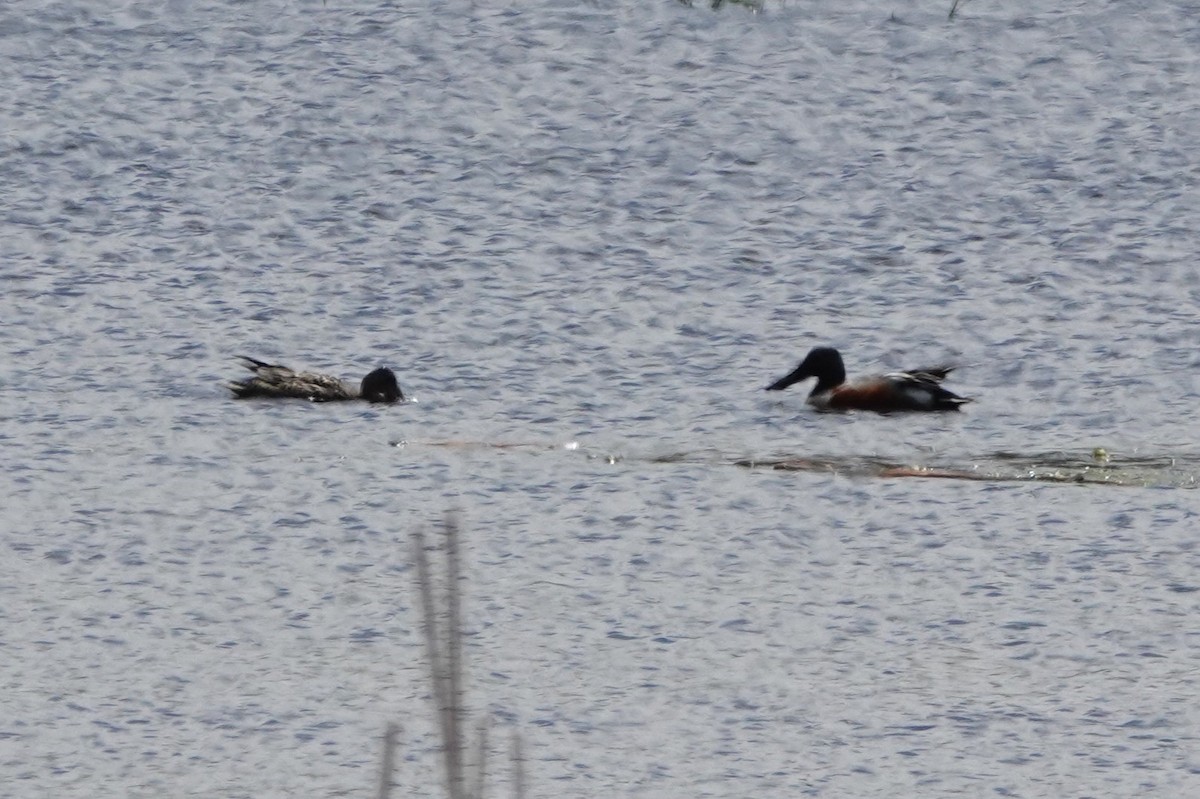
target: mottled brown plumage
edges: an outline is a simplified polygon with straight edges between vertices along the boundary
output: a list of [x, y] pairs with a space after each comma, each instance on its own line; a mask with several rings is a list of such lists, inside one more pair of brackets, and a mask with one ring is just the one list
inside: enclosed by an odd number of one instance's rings
[[285, 366], [269, 364], [247, 356], [239, 356], [254, 376], [241, 381], [233, 381], [225, 384], [237, 398], [281, 398], [304, 399], [315, 402], [358, 400], [389, 403], [405, 399], [394, 374], [389, 368], [376, 369], [363, 378], [361, 385], [355, 386], [333, 376], [311, 372], [297, 372]]

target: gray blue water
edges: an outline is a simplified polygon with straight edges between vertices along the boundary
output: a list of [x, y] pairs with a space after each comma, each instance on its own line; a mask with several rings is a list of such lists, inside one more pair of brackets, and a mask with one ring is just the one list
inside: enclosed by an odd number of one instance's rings
[[[12, 1], [0, 8], [0, 435], [4, 489], [0, 536], [0, 795], [16, 797], [372, 797], [385, 724], [402, 723], [395, 795], [433, 795], [441, 779], [408, 538], [456, 509], [464, 530], [470, 695], [502, 761], [505, 736], [521, 732], [530, 797], [1182, 797], [1200, 793], [1200, 524], [1200, 326], [1200, 5], [1194, 2], [967, 2], [951, 23], [946, 2], [768, 2], [764, 13], [647, 1], [126, 3]], [[961, 415], [814, 414], [801, 389], [761, 391], [818, 343], [840, 347], [851, 375], [957, 361], [949, 387], [976, 399]], [[355, 378], [389, 364], [417, 401], [392, 407], [232, 401], [225, 389], [241, 353]], [[497, 761], [491, 795], [507, 795], [508, 777]]]

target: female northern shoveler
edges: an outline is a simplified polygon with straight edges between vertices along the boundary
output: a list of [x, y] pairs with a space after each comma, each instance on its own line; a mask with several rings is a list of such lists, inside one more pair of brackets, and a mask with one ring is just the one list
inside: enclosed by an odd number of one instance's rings
[[254, 376], [243, 381], [235, 381], [225, 384], [237, 398], [265, 397], [270, 398], [296, 398], [319, 402], [351, 400], [365, 400], [371, 402], [390, 403], [405, 399], [393, 371], [387, 368], [376, 369], [363, 378], [360, 386], [356, 387], [332, 376], [309, 372], [297, 372], [285, 366], [273, 365], [245, 356], [239, 356], [246, 368], [253, 372]]
[[828, 347], [819, 347], [812, 350], [794, 371], [768, 386], [766, 390], [781, 390], [810, 377], [817, 377], [817, 383], [807, 399], [808, 403], [821, 410], [865, 410], [883, 413], [898, 411], [958, 411], [961, 405], [971, 401], [942, 388], [941, 383], [954, 367], [944, 366], [870, 377], [847, 383], [843, 361], [838, 351]]

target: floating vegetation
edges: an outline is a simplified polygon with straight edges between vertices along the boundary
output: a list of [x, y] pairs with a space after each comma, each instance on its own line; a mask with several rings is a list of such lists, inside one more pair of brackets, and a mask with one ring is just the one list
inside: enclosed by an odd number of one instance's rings
[[[765, 5], [765, 0], [709, 0], [708, 5], [713, 10], [719, 10], [723, 5], [740, 6], [756, 13], [763, 12]], [[695, 4], [692, 0], [677, 0], [682, 4], [692, 8]]]
[[976, 456], [941, 457], [936, 455], [910, 462], [870, 455], [777, 455], [760, 458], [735, 455], [711, 449], [687, 450], [641, 456], [590, 449], [574, 441], [564, 444], [528, 443], [496, 443], [461, 441], [423, 442], [425, 446], [469, 450], [517, 451], [528, 453], [559, 451], [576, 452], [589, 459], [609, 463], [693, 464], [730, 465], [744, 468], [804, 472], [825, 472], [864, 478], [931, 478], [993, 482], [1037, 482], [1124, 486], [1197, 488], [1200, 484], [1200, 454], [1185, 454], [1148, 456], [1120, 455], [1100, 445], [1079, 453], [1060, 451], [1044, 453], [994, 452]]
[[1115, 457], [1102, 447], [1096, 447], [1088, 456], [1061, 452], [1038, 454], [998, 452], [960, 462], [899, 463], [885, 459], [848, 457], [840, 458], [787, 457], [758, 460], [742, 459], [735, 461], [735, 465], [750, 468], [767, 468], [785, 471], [826, 472], [863, 477], [895, 478], [908, 477], [1000, 482], [1024, 481], [1075, 484], [1153, 487], [1197, 487], [1200, 470], [1200, 457]]

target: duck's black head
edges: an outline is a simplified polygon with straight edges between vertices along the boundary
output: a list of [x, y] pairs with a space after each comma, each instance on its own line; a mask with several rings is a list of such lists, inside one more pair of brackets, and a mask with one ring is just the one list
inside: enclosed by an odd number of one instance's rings
[[795, 370], [767, 387], [767, 390], [781, 390], [810, 377], [816, 377], [818, 381], [813, 393], [828, 390], [845, 382], [845, 368], [839, 352], [832, 347], [817, 347], [810, 351], [806, 357]]
[[390, 368], [380, 368], [371, 372], [362, 380], [360, 392], [361, 398], [370, 402], [391, 403], [405, 399], [394, 373]]

